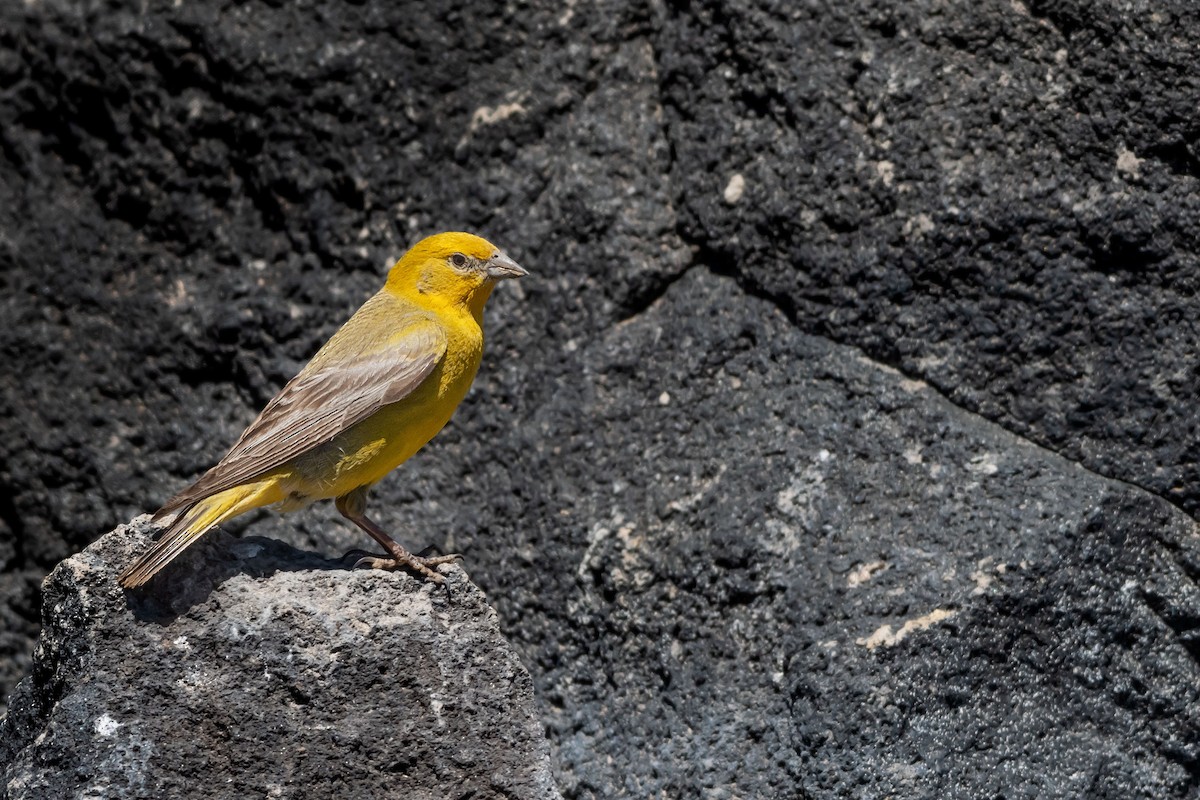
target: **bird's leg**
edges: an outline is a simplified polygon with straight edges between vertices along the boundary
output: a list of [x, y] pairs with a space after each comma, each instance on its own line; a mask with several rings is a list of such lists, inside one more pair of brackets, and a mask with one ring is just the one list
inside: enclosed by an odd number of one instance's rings
[[368, 567], [376, 569], [396, 569], [402, 567], [408, 567], [425, 576], [436, 583], [441, 584], [445, 582], [445, 577], [432, 569], [440, 564], [449, 563], [461, 558], [461, 554], [454, 554], [431, 557], [416, 556], [405, 549], [376, 524], [364, 515], [346, 517], [369, 534], [386, 550], [390, 558], [365, 557], [356, 562], [355, 567]]
[[398, 543], [385, 531], [365, 515], [366, 495], [367, 491], [364, 487], [338, 498], [335, 502], [335, 506], [342, 515], [367, 533], [380, 544], [391, 557], [387, 558], [365, 557], [356, 562], [355, 567], [361, 566], [379, 569], [396, 569], [402, 567], [407, 567], [423, 575], [438, 584], [444, 584], [445, 578], [433, 569], [438, 565], [452, 562], [463, 557], [459, 554], [454, 554], [432, 557], [415, 556]]

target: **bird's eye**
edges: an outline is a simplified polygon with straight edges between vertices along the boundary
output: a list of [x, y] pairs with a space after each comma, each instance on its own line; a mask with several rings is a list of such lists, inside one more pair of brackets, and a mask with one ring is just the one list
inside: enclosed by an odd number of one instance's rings
[[450, 261], [455, 268], [464, 268], [467, 264], [467, 259], [462, 253], [455, 253], [450, 256]]

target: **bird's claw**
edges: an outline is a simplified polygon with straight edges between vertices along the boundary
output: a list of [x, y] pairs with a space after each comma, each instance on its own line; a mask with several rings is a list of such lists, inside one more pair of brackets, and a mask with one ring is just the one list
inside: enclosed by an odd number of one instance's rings
[[433, 569], [440, 564], [449, 563], [462, 558], [462, 554], [453, 554], [431, 557], [423, 557], [407, 554], [405, 558], [366, 556], [357, 560], [353, 566], [354, 570], [359, 568], [393, 570], [406, 567], [422, 575], [437, 584], [441, 585], [445, 584], [445, 577]]

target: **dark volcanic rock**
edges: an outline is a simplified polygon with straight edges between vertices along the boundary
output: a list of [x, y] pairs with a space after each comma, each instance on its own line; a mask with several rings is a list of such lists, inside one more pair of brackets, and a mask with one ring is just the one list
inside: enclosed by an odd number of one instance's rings
[[[521, 510], [522, 524], [553, 544], [533, 551], [537, 561], [518, 587], [491, 591], [536, 676], [565, 796], [888, 797], [1187, 797], [1196, 792], [1200, 763], [1200, 533], [1191, 518], [1141, 490], [1096, 475], [950, 404], [931, 388], [872, 362], [856, 350], [798, 333], [778, 309], [738, 291], [733, 281], [694, 269], [645, 313], [612, 331], [580, 357], [593, 366], [577, 389], [523, 425], [527, 442], [501, 456], [513, 472], [545, 476]], [[570, 412], [595, 421], [585, 434], [564, 431]]]
[[[1200, 259], [1200, 83], [1195, 6], [994, 0], [974, 4], [720, 0], [663, 3], [222, 3], [94, 4], [47, 0], [0, 4], [0, 502], [1, 685], [27, 669], [39, 576], [118, 522], [150, 509], [214, 462], [265, 402], [379, 283], [382, 270], [422, 233], [474, 229], [502, 244], [534, 273], [492, 299], [487, 357], [474, 390], [446, 432], [376, 492], [378, 515], [415, 545], [462, 551], [533, 676], [562, 785], [570, 796], [1194, 796], [1200, 789], [1196, 531], [1188, 514], [1198, 509]], [[284, 518], [263, 512], [229, 526], [327, 554], [366, 544], [325, 506]]]
[[117, 588], [114, 575], [149, 540], [142, 524], [121, 527], [61, 565], [47, 578], [45, 627], [32, 677], [19, 687], [0, 733], [0, 760], [5, 798], [94, 797], [415, 797], [558, 798], [550, 776], [545, 739], [536, 716], [529, 676], [504, 640], [481, 592], [457, 569], [448, 571], [453, 600], [442, 590], [402, 574], [349, 570], [269, 540], [234, 540], [218, 534], [144, 592], [130, 595]]
[[736, 276], [748, 290], [777, 299], [801, 328], [846, 342], [931, 383], [957, 403], [1104, 473], [1142, 486], [1193, 512], [1200, 510], [1199, 394], [1200, 308], [1200, 78], [1195, 40], [1171, 32], [1200, 26], [1200, 6], [1183, 2], [1133, 8], [1113, 4], [996, 0], [951, 7], [935, 2], [796, 5], [778, 0], [697, 0], [664, 23], [658, 53], [682, 234], [713, 266]]

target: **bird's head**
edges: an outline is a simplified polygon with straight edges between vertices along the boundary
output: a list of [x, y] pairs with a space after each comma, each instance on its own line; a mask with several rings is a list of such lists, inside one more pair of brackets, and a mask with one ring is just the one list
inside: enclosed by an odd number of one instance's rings
[[496, 282], [508, 278], [518, 278], [528, 273], [501, 250], [481, 237], [461, 232], [446, 232], [425, 238], [412, 247], [391, 269], [387, 282], [387, 289], [403, 294], [416, 302], [466, 306], [478, 317]]

